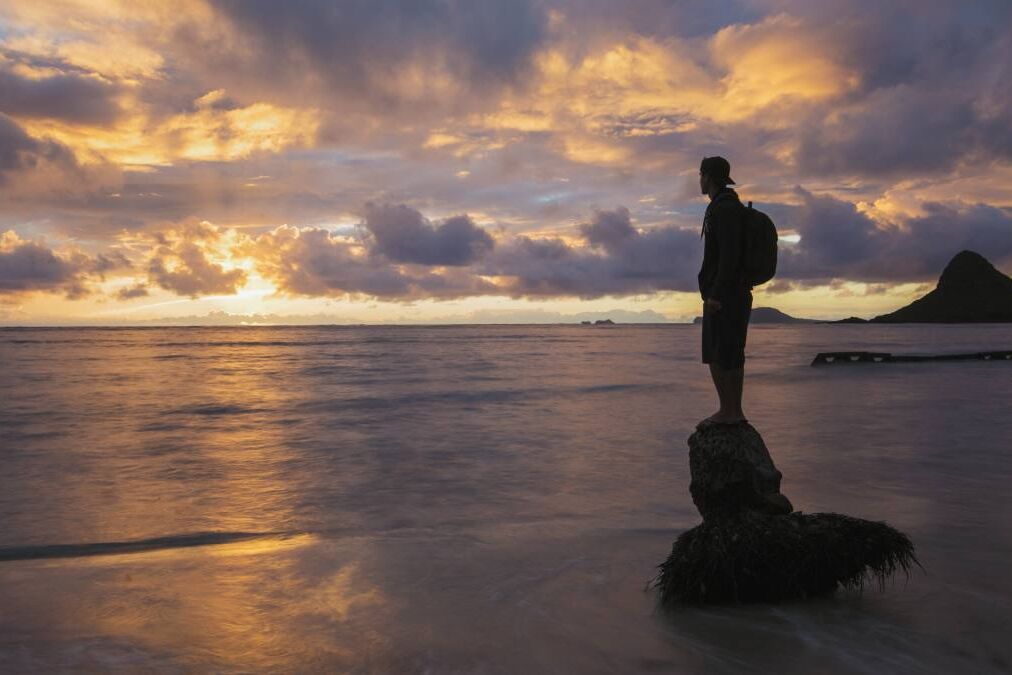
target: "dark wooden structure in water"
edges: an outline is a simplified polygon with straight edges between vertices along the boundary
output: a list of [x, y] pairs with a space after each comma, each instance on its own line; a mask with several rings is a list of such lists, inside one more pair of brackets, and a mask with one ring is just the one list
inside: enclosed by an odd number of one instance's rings
[[1012, 350], [980, 352], [961, 354], [917, 355], [895, 355], [887, 353], [860, 351], [842, 352], [825, 352], [817, 354], [810, 365], [814, 366], [832, 364], [887, 362], [942, 361], [957, 360], [983, 360], [1012, 361]]

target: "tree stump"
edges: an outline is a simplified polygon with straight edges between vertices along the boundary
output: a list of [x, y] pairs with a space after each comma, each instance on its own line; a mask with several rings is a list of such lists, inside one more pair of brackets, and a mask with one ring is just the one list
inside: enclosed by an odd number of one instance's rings
[[863, 520], [840, 514], [794, 512], [791, 502], [780, 491], [781, 477], [759, 433], [747, 422], [733, 425], [703, 425], [688, 438], [691, 477], [690, 494], [704, 522], [680, 535], [654, 581], [662, 604], [728, 602], [776, 602], [830, 594], [840, 587], [861, 589], [867, 579], [877, 579], [880, 587], [900, 568], [907, 574], [917, 561], [911, 541], [886, 523]]

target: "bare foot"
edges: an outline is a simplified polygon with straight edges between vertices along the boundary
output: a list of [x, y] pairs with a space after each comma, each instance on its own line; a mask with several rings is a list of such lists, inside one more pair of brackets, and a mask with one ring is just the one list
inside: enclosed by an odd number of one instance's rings
[[724, 414], [719, 411], [706, 418], [697, 424], [697, 427], [712, 424], [734, 424], [747, 421], [747, 419], [742, 415], [736, 415]]
[[697, 423], [697, 427], [708, 424], [714, 423], [714, 419], [720, 415], [719, 411], [707, 417]]

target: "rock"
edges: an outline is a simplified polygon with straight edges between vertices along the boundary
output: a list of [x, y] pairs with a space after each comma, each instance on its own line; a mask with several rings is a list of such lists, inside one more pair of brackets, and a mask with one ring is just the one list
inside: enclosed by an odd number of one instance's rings
[[887, 578], [901, 568], [906, 574], [917, 561], [911, 541], [889, 525], [834, 513], [794, 513], [792, 504], [780, 491], [781, 477], [759, 433], [748, 422], [732, 425], [708, 425], [697, 429], [689, 438], [690, 495], [704, 519], [703, 523], [679, 535], [653, 583], [663, 604], [723, 602], [776, 602], [830, 594], [840, 586], [860, 589], [868, 578], [877, 579], [881, 588]]
[[774, 515], [790, 513], [794, 510], [789, 500], [780, 493], [781, 474], [775, 467], [768, 450], [758, 432], [746, 422], [738, 425], [710, 425], [697, 430], [688, 438], [691, 479], [690, 492], [694, 503], [705, 520], [716, 515], [731, 515], [747, 508]]
[[945, 267], [934, 290], [906, 306], [887, 314], [876, 316], [870, 320], [876, 323], [928, 322], [939, 323], [982, 322], [1012, 322], [1012, 279], [998, 270], [980, 254], [966, 249], [956, 254]]

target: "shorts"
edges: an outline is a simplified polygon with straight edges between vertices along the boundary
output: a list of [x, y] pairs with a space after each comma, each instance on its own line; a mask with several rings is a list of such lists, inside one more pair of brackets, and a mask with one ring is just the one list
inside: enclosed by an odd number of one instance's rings
[[714, 310], [704, 304], [702, 327], [702, 363], [714, 363], [725, 369], [738, 369], [744, 367], [746, 337], [753, 299], [751, 291], [747, 290], [743, 293], [736, 293], [728, 296], [719, 310]]

